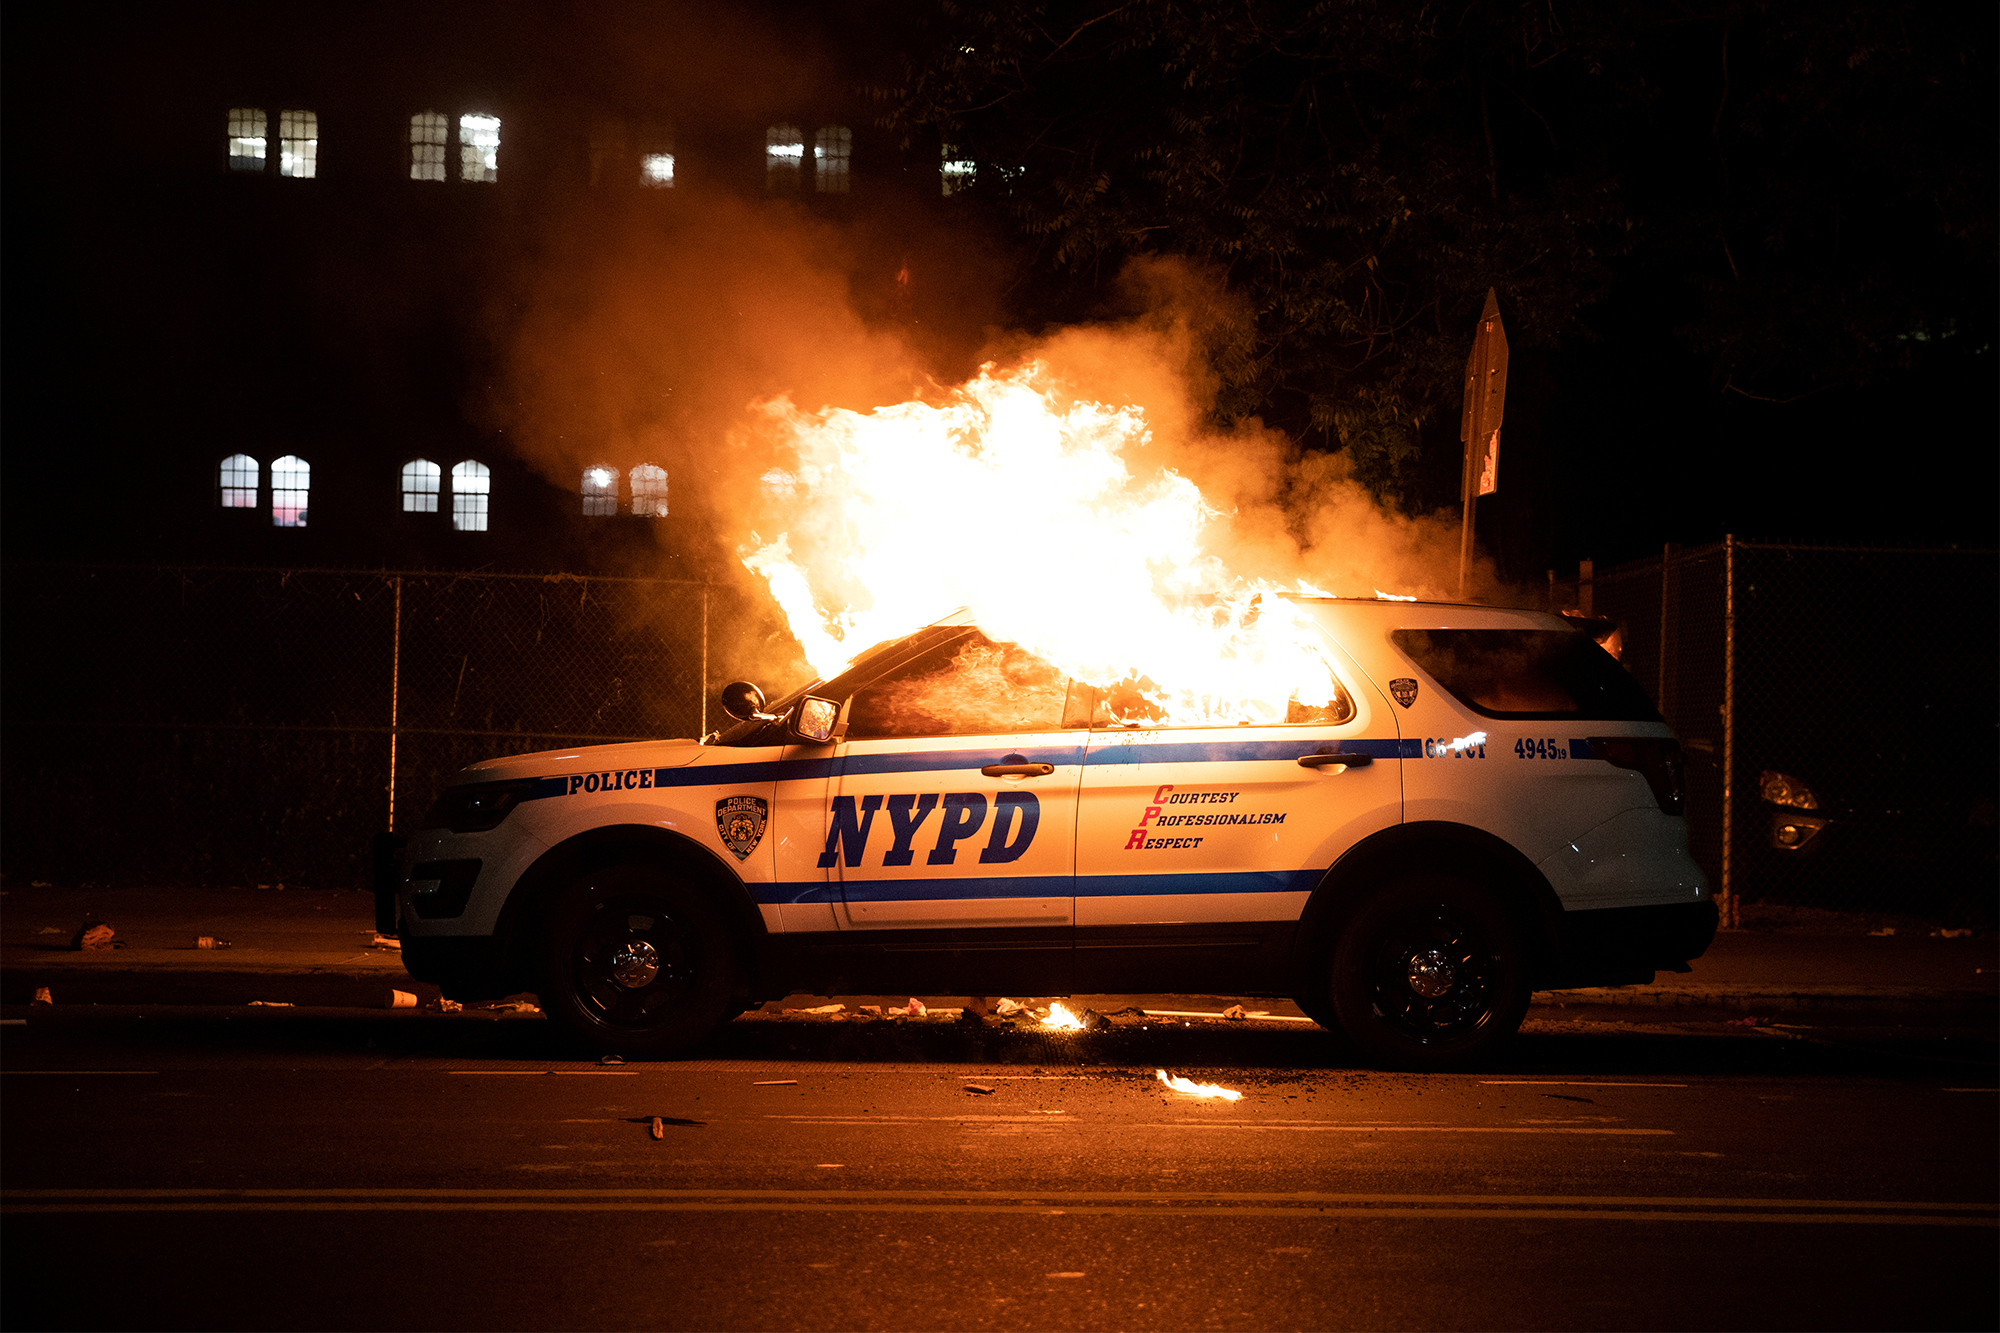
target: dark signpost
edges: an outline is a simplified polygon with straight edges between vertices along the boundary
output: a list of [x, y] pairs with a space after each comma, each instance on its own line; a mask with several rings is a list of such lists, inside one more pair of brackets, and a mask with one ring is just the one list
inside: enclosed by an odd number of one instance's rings
[[1467, 596], [1477, 498], [1497, 490], [1497, 460], [1505, 397], [1508, 347], [1494, 289], [1489, 290], [1467, 364], [1461, 430], [1464, 451], [1462, 474], [1463, 521], [1462, 526], [1459, 595]]

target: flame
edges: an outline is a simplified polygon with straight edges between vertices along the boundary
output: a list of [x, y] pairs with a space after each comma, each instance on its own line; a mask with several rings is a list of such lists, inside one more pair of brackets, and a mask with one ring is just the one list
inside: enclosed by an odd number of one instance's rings
[[1203, 543], [1221, 515], [1189, 479], [1146, 459], [1151, 434], [1143, 408], [1068, 399], [1041, 362], [1007, 373], [989, 366], [938, 404], [914, 401], [859, 412], [841, 408], [805, 413], [783, 399], [763, 406], [764, 423], [793, 462], [762, 474], [764, 496], [786, 507], [789, 529], [767, 539], [754, 534], [741, 559], [765, 579], [812, 667], [823, 679], [837, 674], [861, 651], [964, 607], [990, 639], [1023, 646], [1079, 682], [1112, 692], [1114, 716], [1182, 726], [1284, 721], [1293, 703], [1317, 709], [1333, 692], [1318, 627], [1287, 595], [1326, 596], [1306, 584], [1284, 585], [1231, 572]]
[[1388, 593], [1376, 588], [1373, 593], [1377, 600], [1413, 602], [1420, 600], [1415, 596], [1410, 596]]
[[1198, 1084], [1181, 1075], [1170, 1075], [1163, 1069], [1158, 1069], [1157, 1074], [1159, 1080], [1176, 1091], [1203, 1098], [1219, 1098], [1232, 1102], [1241, 1100], [1242, 1092], [1212, 1084]]
[[1083, 1020], [1059, 1002], [1051, 1001], [1048, 1017], [1043, 1021], [1042, 1026], [1051, 1030], [1066, 1031], [1083, 1031], [1085, 1026]]

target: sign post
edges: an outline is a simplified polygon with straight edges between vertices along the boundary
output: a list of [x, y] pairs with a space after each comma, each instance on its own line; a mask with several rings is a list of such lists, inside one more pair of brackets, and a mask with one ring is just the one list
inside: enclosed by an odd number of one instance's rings
[[1497, 491], [1497, 459], [1504, 406], [1508, 358], [1508, 347], [1494, 289], [1489, 290], [1467, 364], [1461, 431], [1464, 453], [1462, 471], [1463, 520], [1462, 524], [1459, 596], [1467, 597], [1473, 545], [1476, 498]]

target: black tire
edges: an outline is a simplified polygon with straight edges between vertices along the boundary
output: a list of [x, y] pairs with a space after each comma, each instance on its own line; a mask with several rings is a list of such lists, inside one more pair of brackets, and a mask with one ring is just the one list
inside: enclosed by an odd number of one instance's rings
[[622, 864], [583, 876], [560, 895], [549, 914], [541, 964], [543, 1010], [591, 1052], [658, 1058], [682, 1055], [729, 1018], [738, 964], [722, 914], [698, 888], [657, 867]]
[[1473, 882], [1446, 875], [1422, 875], [1391, 883], [1365, 901], [1343, 928], [1332, 955], [1330, 1000], [1342, 1027], [1366, 1057], [1381, 1064], [1403, 1069], [1436, 1070], [1465, 1066], [1487, 1058], [1516, 1034], [1530, 998], [1527, 951], [1520, 928], [1493, 893]]

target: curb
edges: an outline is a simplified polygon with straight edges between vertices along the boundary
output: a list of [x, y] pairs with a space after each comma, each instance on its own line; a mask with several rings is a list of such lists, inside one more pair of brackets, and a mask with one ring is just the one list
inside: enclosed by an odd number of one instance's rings
[[1584, 988], [1536, 993], [1531, 1002], [1530, 1013], [1574, 1019], [1633, 1020], [1641, 1015], [1695, 1021], [1710, 1017], [1730, 1019], [1769, 1014], [1805, 1015], [1855, 1022], [1873, 1020], [1908, 1020], [1955, 1026], [1990, 1026], [2000, 1023], [2000, 996], [1983, 992], [1917, 987], [1778, 987], [1738, 985], [1699, 988], [1687, 987]]
[[417, 1005], [435, 1007], [440, 996], [437, 985], [417, 982], [402, 971], [310, 969], [291, 971], [206, 969], [202, 970], [126, 968], [117, 969], [51, 968], [37, 970], [9, 969], [0, 983], [0, 1004], [29, 1005], [38, 987], [48, 987], [55, 1005], [245, 1006], [255, 1001], [299, 1007], [384, 1008], [393, 989], [417, 996]]

